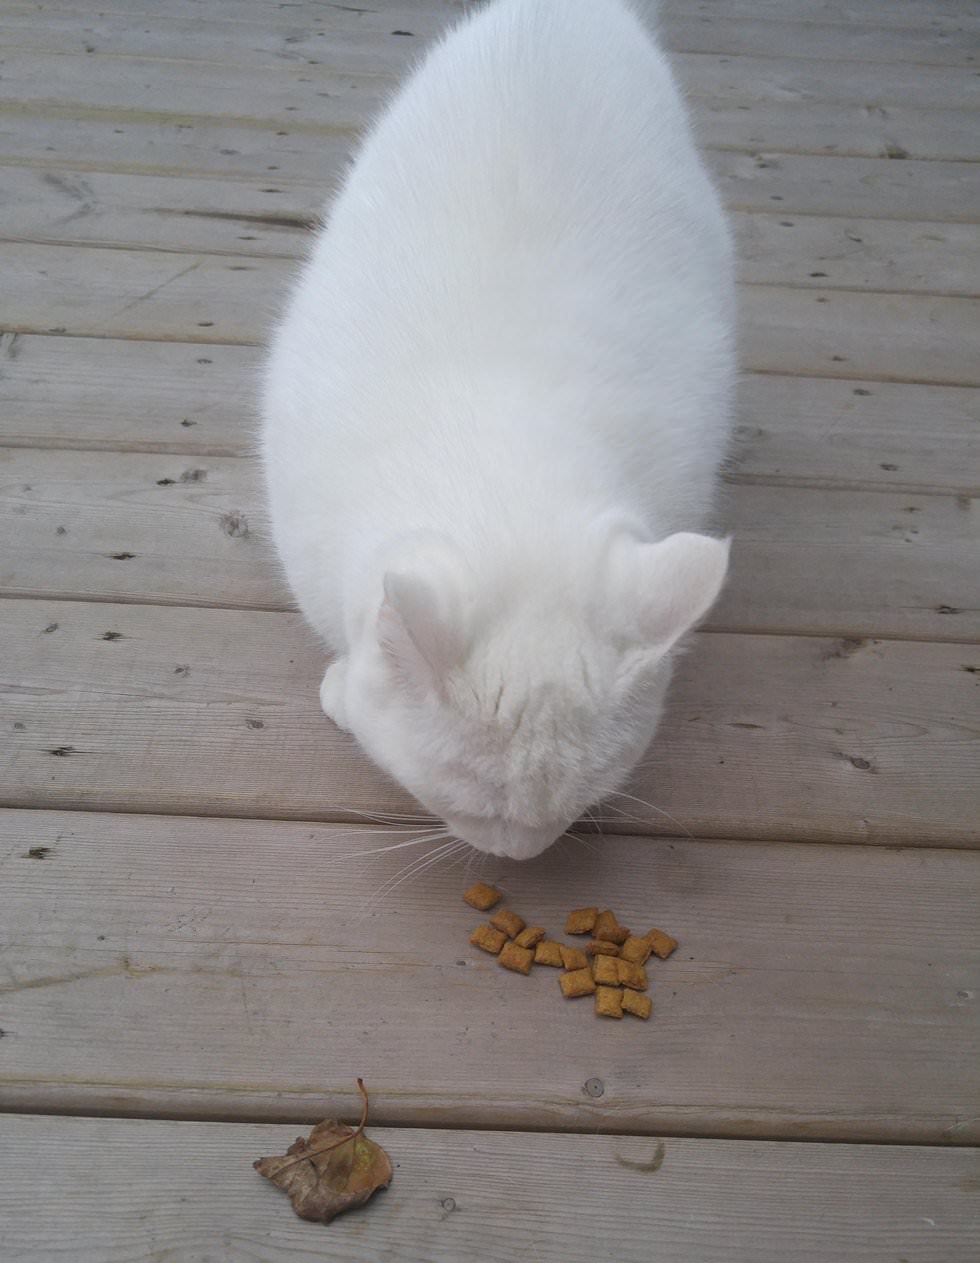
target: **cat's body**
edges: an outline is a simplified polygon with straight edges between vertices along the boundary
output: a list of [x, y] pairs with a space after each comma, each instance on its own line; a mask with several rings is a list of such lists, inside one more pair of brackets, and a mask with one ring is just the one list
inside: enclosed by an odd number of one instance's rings
[[275, 340], [266, 380], [263, 455], [276, 545], [300, 607], [338, 659], [323, 681], [323, 705], [391, 773], [466, 840], [496, 853], [526, 855], [542, 849], [590, 803], [622, 782], [654, 731], [669, 673], [669, 649], [715, 598], [724, 575], [728, 546], [701, 536], [666, 537], [703, 526], [727, 440], [734, 367], [732, 253], [718, 201], [696, 155], [665, 58], [621, 0], [498, 0], [436, 46], [372, 131], [313, 251]]

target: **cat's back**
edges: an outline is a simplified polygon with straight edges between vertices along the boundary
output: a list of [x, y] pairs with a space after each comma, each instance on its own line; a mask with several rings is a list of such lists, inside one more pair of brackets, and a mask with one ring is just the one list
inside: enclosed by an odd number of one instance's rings
[[[447, 488], [465, 487], [464, 512], [478, 512], [482, 497], [524, 496], [514, 451], [557, 465], [572, 459], [569, 435], [594, 485], [598, 444], [620, 450], [639, 483], [655, 447], [667, 476], [681, 463], [708, 484], [723, 440], [724, 400], [731, 371], [731, 262], [728, 235], [717, 199], [696, 152], [666, 57], [624, 0], [495, 0], [433, 48], [372, 129], [319, 237], [275, 339], [267, 377], [264, 446], [274, 517], [297, 519], [307, 498], [331, 483], [330, 512], [345, 521], [396, 517], [408, 525], [431, 526], [447, 511]], [[561, 398], [562, 441], [545, 420], [551, 401]], [[692, 459], [689, 448], [704, 438], [704, 453]], [[483, 483], [467, 481], [476, 466], [483, 470]]]

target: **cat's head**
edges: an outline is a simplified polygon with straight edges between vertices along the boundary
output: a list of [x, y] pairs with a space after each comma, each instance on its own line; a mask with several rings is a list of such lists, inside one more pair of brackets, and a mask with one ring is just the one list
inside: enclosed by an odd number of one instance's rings
[[685, 532], [651, 544], [627, 529], [612, 529], [597, 547], [584, 547], [574, 563], [548, 569], [517, 566], [507, 580], [482, 583], [449, 540], [432, 539], [402, 548], [395, 566], [386, 570], [370, 615], [352, 646], [344, 708], [350, 727], [370, 756], [461, 838], [482, 851], [525, 860], [543, 851], [591, 805], [622, 784], [651, 740], [659, 720], [670, 672], [670, 651], [718, 597], [727, 569], [729, 542]]

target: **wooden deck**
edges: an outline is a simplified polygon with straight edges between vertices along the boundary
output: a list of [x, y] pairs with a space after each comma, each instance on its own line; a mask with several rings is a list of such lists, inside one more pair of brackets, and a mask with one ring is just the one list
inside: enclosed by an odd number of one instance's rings
[[[463, 6], [449, 1], [6, 0], [0, 8], [0, 185], [3, 738], [0, 771], [0, 1253], [6, 1261], [277, 1260], [697, 1263], [973, 1263], [980, 1249], [980, 771], [977, 698], [980, 681], [980, 20], [973, 0], [668, 0], [665, 28], [741, 244], [745, 382], [726, 512], [737, 538], [734, 581], [683, 664], [664, 731], [633, 790], [683, 823], [691, 838], [633, 799], [600, 846], [487, 869], [542, 924], [595, 897], [641, 923], [654, 914], [684, 945], [655, 975], [653, 1022], [615, 1026], [556, 1000], [553, 977], [513, 978], [469, 950], [461, 871], [436, 869], [377, 900], [404, 860], [359, 854], [400, 836], [389, 822], [414, 809], [318, 712], [319, 653], [280, 585], [263, 537], [250, 449], [258, 352], [320, 202], [392, 81]], [[325, 1114], [356, 1115], [355, 1076], [371, 1087], [374, 1121], [397, 1166], [393, 1186], [368, 1210], [321, 1229], [300, 1223], [249, 1165]]]

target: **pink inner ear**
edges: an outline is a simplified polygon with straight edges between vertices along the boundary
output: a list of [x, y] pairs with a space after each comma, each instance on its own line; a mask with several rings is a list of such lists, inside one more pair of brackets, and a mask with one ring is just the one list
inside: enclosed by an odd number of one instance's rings
[[427, 582], [415, 576], [389, 572], [384, 577], [385, 598], [379, 610], [378, 631], [380, 643], [406, 682], [418, 687], [439, 687], [460, 656], [460, 638], [458, 619], [450, 608], [452, 593], [441, 599]]
[[700, 620], [718, 597], [727, 572], [729, 541], [692, 533], [677, 533], [655, 544], [641, 545], [637, 548], [636, 585], [640, 593], [640, 626], [642, 636], [649, 644], [668, 649]]

